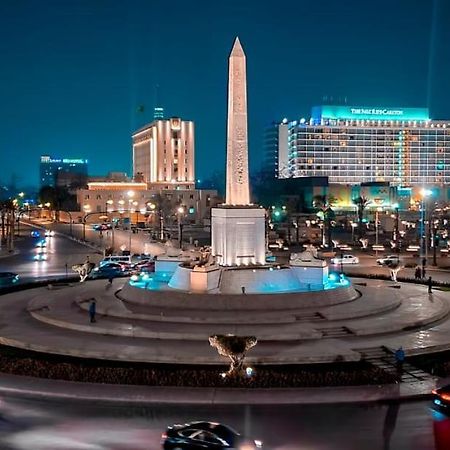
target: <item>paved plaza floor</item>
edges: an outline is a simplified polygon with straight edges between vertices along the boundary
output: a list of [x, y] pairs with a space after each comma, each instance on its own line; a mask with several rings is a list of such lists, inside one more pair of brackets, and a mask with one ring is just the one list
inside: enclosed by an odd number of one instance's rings
[[[227, 362], [209, 345], [208, 336], [216, 333], [255, 334], [259, 340], [258, 345], [249, 352], [247, 359], [248, 364], [301, 364], [368, 359], [377, 364], [380, 349], [394, 350], [402, 345], [408, 356], [450, 349], [449, 293], [436, 290], [429, 294], [426, 287], [373, 280], [353, 279], [358, 296], [315, 306], [311, 301], [299, 302], [286, 308], [234, 311], [208, 308], [207, 303], [203, 307], [185, 308], [176, 306], [176, 292], [148, 292], [148, 302], [134, 301], [123, 287], [127, 280], [115, 280], [112, 287], [104, 280], [26, 290], [2, 296], [3, 313], [0, 319], [0, 343], [25, 349], [64, 355], [111, 360], [193, 364], [223, 364]], [[131, 386], [94, 385], [7, 375], [0, 375], [0, 392], [32, 396], [47, 396], [143, 403], [162, 402], [223, 403], [300, 403], [366, 401], [427, 395], [439, 380], [418, 370], [411, 370], [411, 377], [396, 385], [330, 388], [262, 389], [253, 390], [200, 388], [196, 389]], [[97, 303], [97, 323], [90, 324], [87, 309], [90, 301], [95, 298]], [[175, 299], [165, 305], [163, 299], [172, 294]]]

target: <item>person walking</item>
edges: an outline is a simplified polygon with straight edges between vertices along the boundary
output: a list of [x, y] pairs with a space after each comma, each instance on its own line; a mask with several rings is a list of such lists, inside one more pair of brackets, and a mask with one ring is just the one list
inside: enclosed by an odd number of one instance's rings
[[421, 278], [424, 279], [426, 278], [426, 270], [425, 266], [422, 266], [421, 274]]
[[92, 300], [89, 306], [89, 311], [90, 323], [95, 323], [96, 321], [96, 304], [95, 300]]
[[403, 366], [405, 358], [405, 353], [401, 345], [396, 351], [395, 353], [395, 357], [397, 373], [401, 381], [401, 377], [403, 370]]
[[428, 293], [432, 293], [432, 278], [431, 275], [428, 279]]
[[415, 278], [416, 280], [420, 280], [421, 276], [421, 268], [417, 265], [415, 269]]

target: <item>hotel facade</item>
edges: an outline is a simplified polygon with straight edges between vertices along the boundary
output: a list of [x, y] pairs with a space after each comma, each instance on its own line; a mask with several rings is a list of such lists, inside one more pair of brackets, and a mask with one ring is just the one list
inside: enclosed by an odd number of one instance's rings
[[150, 189], [195, 189], [195, 168], [194, 164], [195, 150], [194, 123], [190, 121], [185, 121], [178, 118], [156, 120], [136, 131], [132, 136], [133, 177], [147, 183]]
[[450, 183], [450, 120], [431, 120], [427, 108], [389, 108], [324, 105], [313, 108], [310, 120], [289, 121], [285, 119], [280, 123], [274, 124], [266, 131], [266, 135], [273, 136], [275, 131], [276, 139], [266, 139], [265, 160], [272, 165], [277, 178], [287, 178], [327, 176], [330, 183], [336, 183], [354, 185], [363, 182], [387, 182], [392, 185], [403, 186], [443, 185]]

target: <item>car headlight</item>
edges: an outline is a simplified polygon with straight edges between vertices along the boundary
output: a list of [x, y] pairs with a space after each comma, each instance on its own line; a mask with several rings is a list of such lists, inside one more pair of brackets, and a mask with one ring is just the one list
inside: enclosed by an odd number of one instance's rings
[[262, 448], [262, 441], [258, 440], [254, 440], [255, 446], [258, 448]]

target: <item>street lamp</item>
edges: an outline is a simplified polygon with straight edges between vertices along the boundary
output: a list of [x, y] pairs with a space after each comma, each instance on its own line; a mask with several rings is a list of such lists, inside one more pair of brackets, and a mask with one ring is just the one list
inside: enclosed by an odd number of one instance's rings
[[183, 228], [182, 219], [182, 215], [183, 215], [185, 210], [183, 206], [179, 206], [177, 209], [178, 217], [178, 226], [179, 230], [178, 231], [179, 244], [180, 250], [182, 247], [182, 236]]
[[352, 221], [351, 223], [352, 235], [352, 244], [354, 241], [354, 233], [355, 229], [358, 225], [357, 223]]
[[[420, 218], [420, 240], [421, 258], [425, 258], [425, 265], [427, 260], [428, 254], [428, 248], [426, 236], [427, 232], [426, 231], [426, 226], [425, 222], [426, 214], [426, 198], [432, 195], [432, 191], [428, 189], [422, 189], [421, 194], [422, 199], [420, 204], [421, 208], [420, 213], [421, 211]], [[424, 264], [422, 259], [423, 266]]]
[[[111, 215], [111, 221], [110, 219], [111, 229], [111, 247], [113, 254], [114, 252], [114, 246], [115, 242], [114, 229], [115, 227], [113, 215]], [[114, 202], [112, 199], [108, 199], [106, 203], [106, 212], [108, 216], [108, 206], [110, 206], [110, 210], [112, 207], [112, 211], [110, 212], [113, 212], [113, 208], [112, 206]]]

